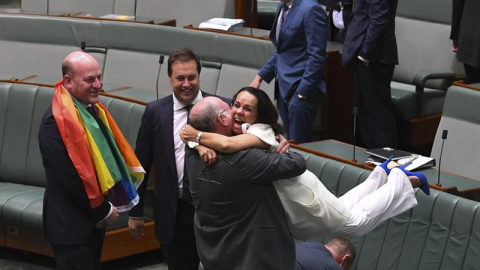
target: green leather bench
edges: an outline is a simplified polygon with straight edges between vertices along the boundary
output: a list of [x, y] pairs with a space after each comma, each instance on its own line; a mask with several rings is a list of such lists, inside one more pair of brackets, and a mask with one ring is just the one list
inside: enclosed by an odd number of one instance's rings
[[[473, 201], [435, 190], [431, 189], [431, 193], [429, 197], [420, 191], [415, 192], [418, 202], [416, 207], [386, 221], [374, 230], [363, 237], [348, 238], [356, 245], [357, 255], [352, 270], [382, 270], [389, 269], [408, 270], [419, 269], [470, 270], [479, 268], [478, 259], [480, 252], [480, 206], [478, 202]], [[294, 150], [305, 156], [307, 160], [307, 166], [322, 182], [330, 191], [338, 196], [342, 196], [346, 192], [366, 179], [370, 171], [354, 166], [298, 150]], [[330, 235], [317, 239], [309, 239], [314, 241], [325, 242], [334, 235]]]
[[[0, 246], [34, 252], [52, 256], [50, 245], [43, 239], [43, 224], [42, 217], [43, 201], [46, 179], [37, 138], [40, 123], [44, 113], [51, 103], [53, 92], [53, 88], [17, 83], [0, 82]], [[129, 234], [127, 226], [128, 213], [122, 213], [119, 221], [108, 229], [104, 247], [113, 247], [121, 251], [114, 253], [104, 249], [103, 260], [109, 260], [128, 255], [158, 248], [159, 246], [153, 235], [152, 211], [151, 206], [146, 209], [145, 219], [150, 222], [149, 238], [141, 242], [134, 241]], [[115, 119], [130, 144], [135, 147], [136, 138], [145, 106], [143, 105], [113, 98], [102, 96], [101, 101], [108, 109]]]
[[[442, 155], [441, 169], [456, 174], [471, 178], [480, 185], [480, 172], [477, 166], [480, 159], [480, 116], [479, 112], [480, 98], [480, 91], [459, 86], [451, 86], [448, 90], [443, 109], [443, 112], [433, 145], [431, 156], [439, 160], [441, 151]], [[442, 134], [444, 130], [448, 131], [447, 138], [443, 141]]]

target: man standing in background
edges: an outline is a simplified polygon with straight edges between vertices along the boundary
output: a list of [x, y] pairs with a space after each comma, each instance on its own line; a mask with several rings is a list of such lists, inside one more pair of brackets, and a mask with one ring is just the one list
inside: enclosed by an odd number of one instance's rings
[[398, 57], [395, 33], [395, 20], [397, 5], [397, 0], [356, 0], [354, 4], [353, 16], [348, 26], [344, 43], [342, 60], [344, 68], [355, 68], [355, 105], [359, 108], [358, 128], [359, 134], [364, 146], [368, 148], [388, 147], [397, 147], [397, 132], [395, 112], [393, 103], [391, 99], [391, 90], [390, 86], [395, 66], [398, 62]]
[[321, 95], [326, 92], [325, 86], [323, 65], [326, 58], [327, 30], [327, 16], [324, 10], [316, 0], [281, 0], [277, 8], [276, 17], [270, 33], [270, 39], [276, 49], [271, 57], [260, 70], [249, 86], [259, 88], [262, 81], [270, 83], [272, 79], [276, 78], [275, 91], [275, 98], [278, 110], [282, 120], [286, 134], [289, 140], [294, 140], [297, 144], [310, 141], [313, 124], [320, 101]]

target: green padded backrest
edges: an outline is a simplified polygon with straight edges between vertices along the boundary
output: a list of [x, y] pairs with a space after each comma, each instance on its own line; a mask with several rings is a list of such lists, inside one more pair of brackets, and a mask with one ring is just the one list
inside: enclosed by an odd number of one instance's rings
[[[422, 269], [461, 269], [465, 270], [478, 268], [478, 255], [480, 251], [480, 211], [479, 203], [435, 190], [431, 190], [431, 196], [426, 196], [422, 191], [416, 191], [418, 206], [388, 220], [371, 232], [364, 236], [350, 238], [356, 247], [358, 255], [351, 270], [372, 270], [397, 269], [401, 270]], [[339, 162], [303, 152], [298, 150], [293, 150], [302, 154], [307, 160], [308, 169], [318, 176], [326, 187], [339, 197], [368, 177], [369, 171]], [[313, 240], [324, 242], [334, 236], [328, 236]]]
[[2, 99], [5, 103], [4, 110], [0, 115], [1, 119], [0, 134], [3, 134], [0, 138], [0, 181], [40, 186], [44, 186], [45, 178], [43, 167], [40, 156], [37, 137], [39, 125], [43, 114], [50, 104], [53, 91], [49, 88], [27, 85], [18, 84], [0, 83], [0, 88]]
[[415, 19], [423, 21], [438, 22], [436, 23], [450, 24], [451, 20], [452, 6], [452, 0], [399, 0], [397, 8], [397, 16]]
[[[448, 90], [443, 109], [443, 113], [435, 137], [432, 149], [431, 156], [436, 158], [437, 165], [442, 147], [442, 142], [444, 145], [441, 163], [441, 169], [447, 171], [474, 179], [480, 181], [480, 172], [478, 168], [480, 157], [480, 93], [479, 91], [457, 86], [451, 86]], [[442, 135], [443, 130], [447, 130], [448, 134], [447, 139], [443, 142]]]

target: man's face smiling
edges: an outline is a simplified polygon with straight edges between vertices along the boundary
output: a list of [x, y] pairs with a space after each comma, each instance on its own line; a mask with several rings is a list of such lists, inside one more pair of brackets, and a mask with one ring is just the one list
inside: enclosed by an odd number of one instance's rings
[[66, 86], [77, 99], [81, 102], [85, 104], [94, 104], [99, 102], [99, 93], [102, 87], [102, 74], [100, 69], [98, 65], [95, 61], [87, 61], [83, 62], [79, 62], [75, 63], [74, 70], [71, 75], [66, 75]]
[[169, 77], [169, 81], [172, 86], [173, 93], [180, 102], [184, 104], [191, 104], [197, 95], [199, 91], [199, 84], [200, 80], [195, 60], [185, 62], [175, 61], [171, 66], [172, 73]]

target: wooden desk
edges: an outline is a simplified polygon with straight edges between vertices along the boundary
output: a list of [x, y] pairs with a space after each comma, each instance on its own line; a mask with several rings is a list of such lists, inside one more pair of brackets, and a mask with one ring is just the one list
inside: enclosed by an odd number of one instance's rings
[[[299, 145], [291, 144], [291, 147], [302, 151], [338, 161], [368, 170], [373, 170], [374, 165], [364, 163], [368, 158], [364, 148], [358, 147], [355, 148], [355, 157], [356, 161], [352, 161], [353, 157], [353, 145], [333, 140], [324, 140], [320, 141], [300, 144]], [[440, 171], [440, 185], [437, 185], [439, 172], [437, 168], [426, 168], [419, 171], [427, 177], [430, 188], [436, 189], [442, 191], [455, 195], [480, 202], [480, 180], [472, 179], [446, 171]]]
[[245, 21], [245, 26], [250, 27], [254, 27], [254, 28], [258, 27], [257, 5], [257, 0], [235, 0], [235, 18], [240, 19], [244, 19]]
[[[202, 31], [209, 32], [224, 34], [245, 37], [270, 41], [268, 34], [270, 32], [266, 30], [260, 29], [252, 29], [248, 27], [244, 27], [244, 28], [240, 30], [235, 32], [229, 31], [225, 31], [213, 29], [208, 29], [196, 27], [190, 24], [191, 25], [185, 25], [184, 28], [187, 29]], [[268, 33], [264, 32], [267, 31]]]
[[[127, 18], [122, 18], [122, 16], [131, 16], [133, 15], [110, 14], [95, 14], [83, 12], [80, 12], [72, 14], [64, 14], [63, 16], [86, 19], [100, 20], [109, 21], [120, 21], [138, 23], [154, 24], [158, 25], [171, 26], [176, 27], [176, 19], [167, 19], [154, 17], [140, 16], [132, 16], [135, 17], [131, 19]], [[116, 18], [112, 17], [106, 18], [102, 16], [115, 15], [118, 17]]]
[[461, 81], [456, 81], [453, 83], [454, 85], [463, 87], [475, 90], [480, 91], [480, 83], [470, 84], [465, 84], [463, 80]]

